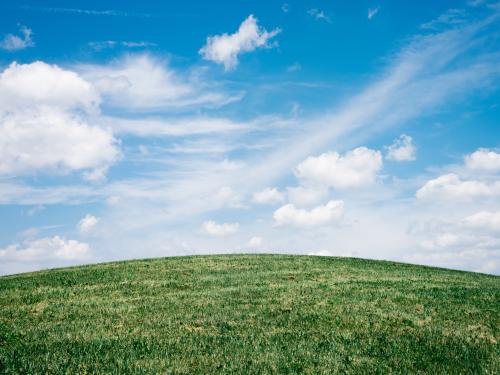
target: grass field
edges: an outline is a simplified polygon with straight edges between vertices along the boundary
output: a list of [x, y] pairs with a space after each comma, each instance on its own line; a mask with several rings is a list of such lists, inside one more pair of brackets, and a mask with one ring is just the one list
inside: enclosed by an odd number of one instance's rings
[[500, 277], [386, 262], [344, 258], [270, 255], [230, 255], [185, 257], [112, 263], [31, 273], [0, 278], [0, 373], [14, 374], [135, 373], [200, 374], [213, 373], [308, 373], [312, 374], [343, 373], [385, 374], [390, 373], [500, 373], [499, 329], [500, 319]]

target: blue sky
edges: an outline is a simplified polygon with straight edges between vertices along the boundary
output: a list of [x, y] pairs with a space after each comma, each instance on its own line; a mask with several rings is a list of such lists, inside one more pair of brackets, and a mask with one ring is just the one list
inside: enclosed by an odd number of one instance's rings
[[145, 257], [234, 252], [266, 252], [345, 256], [384, 259], [500, 274], [500, 50], [499, 40], [500, 4], [489, 1], [446, 1], [411, 4], [395, 1], [337, 2], [321, 1], [229, 2], [5, 1], [0, 4], [0, 274], [6, 274], [60, 266]]

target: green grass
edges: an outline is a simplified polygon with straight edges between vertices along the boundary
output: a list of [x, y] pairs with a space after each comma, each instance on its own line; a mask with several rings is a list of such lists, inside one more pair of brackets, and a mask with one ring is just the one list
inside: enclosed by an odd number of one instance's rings
[[30, 273], [0, 278], [0, 373], [14, 374], [135, 373], [199, 374], [216, 373], [308, 373], [312, 374], [347, 373], [383, 374], [392, 373], [479, 373], [500, 374], [499, 339], [500, 277], [402, 264], [358, 259], [275, 255], [232, 255], [184, 257], [111, 263]]

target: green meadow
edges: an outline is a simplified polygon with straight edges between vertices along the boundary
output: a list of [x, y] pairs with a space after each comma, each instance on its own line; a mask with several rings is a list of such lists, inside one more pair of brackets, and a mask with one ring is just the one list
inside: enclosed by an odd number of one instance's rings
[[345, 258], [273, 255], [222, 255], [166, 258], [112, 263], [43, 271], [0, 278], [0, 373], [11, 374], [159, 374], [294, 374], [298, 373], [315, 374], [347, 373], [352, 374], [424, 373], [429, 374], [500, 374], [500, 277], [388, 262]]

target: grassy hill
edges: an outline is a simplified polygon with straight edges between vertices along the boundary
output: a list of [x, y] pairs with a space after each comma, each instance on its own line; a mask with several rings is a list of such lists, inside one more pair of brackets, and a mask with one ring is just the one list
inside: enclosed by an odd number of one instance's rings
[[500, 331], [500, 277], [386, 262], [341, 258], [269, 255], [230, 255], [185, 257], [112, 263], [31, 273], [0, 278], [0, 373], [44, 374], [79, 373], [167, 373], [171, 374], [242, 373], [403, 373], [500, 373], [499, 339]]

